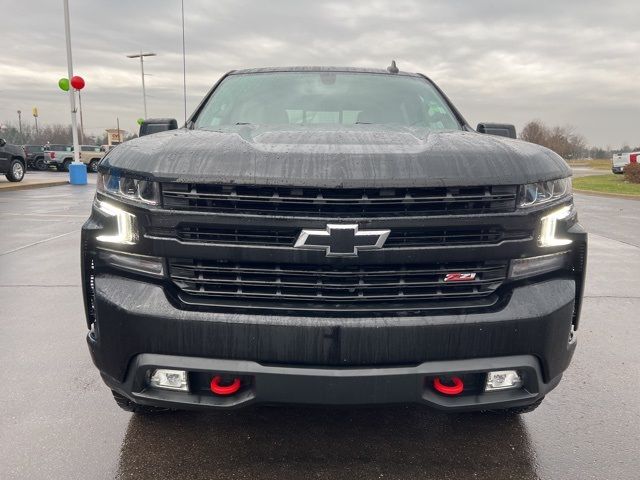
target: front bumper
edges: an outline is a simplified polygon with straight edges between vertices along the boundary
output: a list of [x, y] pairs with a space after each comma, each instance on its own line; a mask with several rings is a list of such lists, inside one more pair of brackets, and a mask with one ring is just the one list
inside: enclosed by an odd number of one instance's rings
[[[217, 408], [221, 409], [243, 407], [254, 403], [277, 404], [363, 405], [416, 403], [451, 411], [496, 409], [529, 405], [541, 398], [558, 384], [561, 374], [545, 384], [542, 378], [539, 363], [534, 356], [518, 356], [423, 363], [415, 366], [375, 368], [309, 368], [263, 365], [256, 362], [149, 354], [135, 356], [124, 382], [117, 382], [107, 376], [103, 376], [109, 387], [139, 404], [184, 409]], [[241, 377], [245, 380], [239, 392], [228, 397], [214, 395], [200, 390], [186, 392], [155, 389], [147, 386], [148, 373], [156, 368], [186, 369], [191, 376], [212, 373]], [[434, 376], [473, 374], [502, 369], [517, 369], [524, 380], [524, 386], [518, 389], [456, 396], [445, 396], [433, 390], [431, 380]]]
[[[573, 279], [555, 279], [516, 288], [505, 308], [497, 312], [473, 314], [367, 318], [327, 318], [264, 316], [179, 310], [170, 303], [161, 286], [114, 275], [98, 275], [95, 280], [97, 321], [87, 338], [94, 362], [110, 387], [139, 403], [187, 407], [191, 406], [232, 407], [258, 402], [351, 404], [419, 402], [442, 408], [471, 409], [524, 405], [535, 401], [556, 385], [571, 359], [576, 343], [571, 334], [576, 289]], [[151, 366], [233, 374], [252, 377], [251, 388], [219, 404], [210, 392], [163, 392], [147, 388], [146, 376]], [[451, 399], [437, 395], [425, 383], [425, 377], [436, 374], [459, 373], [515, 368], [526, 370], [529, 383], [519, 391], [472, 395]]]

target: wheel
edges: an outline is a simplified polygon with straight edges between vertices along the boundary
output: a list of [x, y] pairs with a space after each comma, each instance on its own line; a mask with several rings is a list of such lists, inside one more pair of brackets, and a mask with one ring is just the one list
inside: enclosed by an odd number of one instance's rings
[[19, 182], [23, 180], [25, 172], [24, 164], [18, 159], [13, 159], [10, 164], [9, 170], [6, 174], [6, 178], [11, 182]]
[[69, 165], [72, 163], [71, 160], [66, 159], [62, 164], [58, 166], [58, 170], [60, 171], [67, 172], [69, 171]]
[[91, 161], [88, 166], [88, 170], [93, 173], [97, 173], [99, 160], [94, 159], [94, 160]]
[[34, 164], [36, 170], [40, 171], [44, 171], [48, 169], [47, 165], [45, 164], [44, 159], [43, 157], [39, 157], [35, 159]]
[[491, 414], [492, 413], [509, 416], [512, 415], [518, 415], [531, 412], [538, 408], [544, 399], [544, 396], [532, 404], [520, 407], [515, 407], [496, 410], [490, 410]]
[[115, 391], [112, 391], [114, 399], [119, 407], [124, 410], [130, 412], [137, 414], [146, 415], [152, 415], [170, 411], [170, 410], [166, 408], [142, 405], [136, 403], [132, 401], [126, 397]]

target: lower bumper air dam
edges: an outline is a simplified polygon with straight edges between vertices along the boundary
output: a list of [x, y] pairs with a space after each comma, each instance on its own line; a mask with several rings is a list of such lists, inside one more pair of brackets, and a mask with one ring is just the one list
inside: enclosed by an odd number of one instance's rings
[[[538, 360], [531, 356], [520, 356], [423, 363], [415, 366], [376, 368], [344, 368], [336, 369], [262, 365], [257, 362], [147, 354], [135, 356], [124, 383], [102, 374], [109, 387], [137, 403], [181, 409], [215, 408], [222, 409], [237, 408], [256, 403], [277, 404], [363, 405], [416, 403], [451, 411], [459, 411], [527, 406], [541, 398], [559, 383], [561, 375], [546, 384], [543, 380]], [[517, 369], [523, 377], [523, 388], [488, 393], [481, 390], [453, 395], [443, 395], [433, 387], [434, 378], [480, 374], [489, 370]], [[155, 389], [148, 386], [149, 372], [156, 368], [185, 369], [192, 378], [214, 376], [216, 388], [221, 386], [221, 377], [234, 379], [226, 394], [213, 394], [209, 382], [192, 382], [190, 392], [183, 392]]]

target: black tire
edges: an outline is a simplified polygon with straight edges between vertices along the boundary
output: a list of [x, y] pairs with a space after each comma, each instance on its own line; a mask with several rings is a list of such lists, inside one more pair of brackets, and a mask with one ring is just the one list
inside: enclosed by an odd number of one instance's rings
[[518, 415], [531, 412], [538, 408], [544, 399], [544, 396], [532, 404], [520, 407], [515, 407], [497, 410], [492, 410], [489, 412], [493, 413], [508, 416], [514, 415]]
[[165, 408], [151, 406], [141, 405], [136, 403], [132, 401], [126, 397], [115, 391], [112, 391], [114, 399], [119, 407], [127, 412], [131, 412], [136, 414], [145, 415], [154, 415], [164, 413], [170, 411], [169, 409]]
[[88, 166], [88, 171], [93, 173], [97, 173], [98, 171], [98, 166], [99, 160], [93, 159], [95, 160], [91, 160]]
[[43, 157], [39, 157], [34, 160], [34, 166], [36, 170], [40, 171], [44, 171], [48, 169], [48, 167], [45, 163]]
[[67, 159], [68, 160], [64, 160], [62, 164], [58, 166], [58, 170], [60, 171], [67, 172], [69, 171], [69, 166], [72, 162], [71, 160]]
[[25, 164], [21, 160], [17, 159], [13, 159], [10, 164], [9, 169], [5, 176], [11, 182], [19, 182], [23, 180], [25, 173]]

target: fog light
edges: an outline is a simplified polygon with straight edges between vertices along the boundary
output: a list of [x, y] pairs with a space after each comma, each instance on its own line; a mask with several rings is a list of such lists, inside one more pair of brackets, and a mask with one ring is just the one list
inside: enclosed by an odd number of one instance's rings
[[162, 277], [164, 271], [162, 258], [133, 254], [122, 252], [117, 252], [100, 249], [99, 256], [101, 260], [113, 267], [137, 273], [147, 274], [155, 276]]
[[510, 279], [518, 279], [542, 274], [567, 267], [570, 259], [569, 251], [534, 257], [529, 257], [511, 260], [509, 275]]
[[492, 391], [521, 388], [523, 382], [517, 371], [513, 370], [505, 370], [503, 371], [494, 371], [488, 372], [485, 388], [485, 392]]
[[188, 391], [187, 371], [180, 370], [160, 369], [155, 369], [150, 379], [150, 385], [157, 388], [163, 389]]

